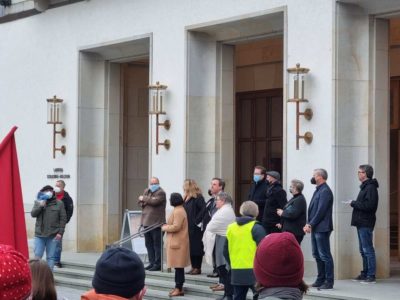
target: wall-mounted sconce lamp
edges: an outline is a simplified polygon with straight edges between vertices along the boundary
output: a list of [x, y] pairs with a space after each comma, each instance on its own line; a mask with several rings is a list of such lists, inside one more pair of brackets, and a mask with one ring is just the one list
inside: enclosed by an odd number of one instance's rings
[[64, 100], [57, 98], [55, 95], [53, 98], [47, 99], [47, 113], [48, 119], [47, 124], [53, 124], [53, 158], [55, 158], [56, 152], [57, 151], [59, 151], [63, 154], [67, 153], [66, 152], [66, 146], [62, 145], [60, 148], [56, 148], [56, 135], [59, 134], [63, 137], [67, 136], [66, 135], [66, 130], [67, 129], [63, 128], [59, 131], [57, 131], [57, 127], [56, 129], [57, 124], [63, 124], [60, 120], [61, 109], [61, 105], [63, 101]]
[[[299, 120], [300, 116], [304, 116], [306, 120], [311, 120], [313, 116], [313, 112], [311, 108], [307, 108], [304, 112], [300, 112], [300, 103], [307, 102], [309, 101], [304, 98], [305, 82], [305, 75], [309, 72], [309, 68], [300, 67], [300, 63], [296, 63], [296, 67], [287, 69], [288, 73], [293, 74], [294, 90], [293, 98], [288, 99], [287, 103], [292, 102], [296, 102], [296, 149], [299, 150], [299, 140], [302, 139], [308, 144], [312, 143], [313, 138], [313, 134], [308, 131], [304, 135], [300, 135]], [[301, 84], [299, 83], [301, 79]]]
[[156, 115], [156, 153], [158, 156], [159, 150], [159, 146], [164, 146], [168, 150], [171, 144], [170, 140], [166, 139], [161, 143], [159, 140], [159, 128], [161, 125], [164, 129], [169, 130], [172, 123], [168, 119], [161, 123], [159, 121], [159, 115], [161, 114], [165, 115], [167, 113], [163, 109], [163, 102], [166, 97], [166, 92], [167, 86], [161, 84], [157, 81], [155, 85], [149, 85], [149, 91], [150, 89], [149, 97], [150, 107], [149, 111], [149, 115]]

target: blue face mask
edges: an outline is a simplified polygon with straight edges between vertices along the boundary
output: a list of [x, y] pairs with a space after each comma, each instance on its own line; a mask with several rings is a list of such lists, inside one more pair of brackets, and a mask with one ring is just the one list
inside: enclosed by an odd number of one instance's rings
[[50, 191], [46, 191], [48, 192], [39, 192], [37, 198], [40, 200], [48, 200], [52, 198], [53, 197], [53, 193]]
[[150, 187], [151, 192], [153, 192], [153, 193], [157, 190], [158, 190], [160, 186], [158, 185], [160, 184], [154, 184], [150, 185]]
[[260, 181], [262, 179], [262, 175], [253, 175], [253, 179], [255, 183], [256, 181], [256, 183]]

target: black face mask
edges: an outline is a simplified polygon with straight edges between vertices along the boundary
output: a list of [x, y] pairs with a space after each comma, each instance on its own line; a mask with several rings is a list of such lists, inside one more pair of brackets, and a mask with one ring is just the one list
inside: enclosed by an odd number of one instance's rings
[[315, 186], [316, 182], [316, 181], [314, 177], [312, 177], [310, 181], [312, 185], [313, 183]]
[[212, 194], [211, 189], [208, 189], [208, 195], [211, 196], [212, 196]]

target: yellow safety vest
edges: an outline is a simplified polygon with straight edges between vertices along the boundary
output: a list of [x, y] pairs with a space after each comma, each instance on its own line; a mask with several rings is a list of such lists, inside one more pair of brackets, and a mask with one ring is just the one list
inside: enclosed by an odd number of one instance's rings
[[252, 269], [257, 246], [255, 241], [253, 239], [252, 233], [252, 229], [256, 221], [251, 221], [244, 225], [238, 225], [237, 222], [230, 224], [227, 229], [227, 235], [229, 256], [232, 269]]

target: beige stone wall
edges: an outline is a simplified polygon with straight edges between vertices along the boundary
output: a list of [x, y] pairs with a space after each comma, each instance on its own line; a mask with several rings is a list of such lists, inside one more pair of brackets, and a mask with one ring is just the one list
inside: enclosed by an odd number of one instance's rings
[[274, 38], [236, 45], [235, 50], [236, 78], [236, 84], [235, 88], [236, 92], [263, 90], [278, 88], [283, 88], [283, 38], [280, 36]]

